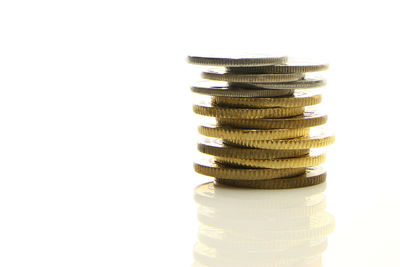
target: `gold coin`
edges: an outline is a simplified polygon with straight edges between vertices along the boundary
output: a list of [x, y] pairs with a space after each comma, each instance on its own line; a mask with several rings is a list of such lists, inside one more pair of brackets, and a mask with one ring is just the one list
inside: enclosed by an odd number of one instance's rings
[[241, 141], [248, 140], [260, 140], [264, 141], [269, 140], [289, 138], [301, 137], [309, 134], [310, 128], [284, 129], [237, 129], [228, 127], [216, 126], [199, 126], [198, 130], [200, 134], [209, 137], [219, 138], [231, 140], [237, 140]]
[[212, 97], [212, 105], [217, 106], [227, 107], [244, 108], [257, 108], [280, 107], [302, 107], [314, 105], [321, 103], [322, 97], [320, 93], [312, 90], [296, 90], [292, 96], [280, 97], [263, 97], [247, 98], [239, 97], [217, 96]]
[[217, 107], [210, 105], [206, 103], [202, 103], [199, 105], [193, 105], [193, 109], [194, 113], [201, 115], [222, 118], [242, 118], [246, 119], [267, 118], [278, 118], [289, 117], [303, 114], [304, 110], [304, 107], [284, 108], [269, 108], [251, 109], [233, 108]]
[[315, 111], [304, 111], [303, 115], [287, 118], [263, 119], [243, 119], [221, 118], [217, 118], [217, 123], [221, 126], [227, 126], [236, 128], [255, 129], [282, 129], [305, 128], [312, 127], [321, 125], [327, 123], [327, 115], [321, 114]]
[[335, 139], [334, 134], [329, 133], [324, 129], [317, 127], [311, 130], [309, 135], [297, 138], [281, 140], [246, 140], [232, 139], [224, 140], [225, 143], [247, 147], [266, 149], [307, 149], [325, 147], [334, 143]]
[[325, 182], [326, 178], [326, 172], [320, 167], [314, 167], [310, 168], [307, 168], [306, 173], [298, 176], [286, 178], [259, 180], [236, 180], [216, 178], [216, 182], [222, 184], [231, 186], [242, 187], [260, 189], [283, 189], [296, 188], [310, 186], [319, 184]]
[[254, 168], [255, 169], [247, 168], [237, 168], [224, 166], [220, 164], [216, 164], [213, 159], [205, 159], [200, 162], [194, 164], [195, 171], [203, 175], [224, 179], [243, 180], [259, 180], [272, 179], [299, 175], [303, 174], [306, 170], [306, 168], [300, 168], [278, 169]]
[[300, 73], [315, 72], [324, 71], [329, 68], [329, 64], [311, 62], [294, 60], [290, 59], [287, 63], [279, 65], [261, 66], [237, 67], [228, 67], [226, 71], [233, 73], [249, 73], [253, 74], [264, 73]]
[[256, 83], [234, 82], [230, 82], [229, 85], [232, 88], [253, 89], [313, 89], [321, 87], [326, 85], [326, 80], [322, 79], [317, 76], [313, 78], [309, 77], [303, 78], [296, 81], [289, 82], [273, 83]]
[[204, 65], [219, 66], [253, 66], [270, 65], [283, 64], [287, 62], [287, 56], [283, 56], [279, 55], [278, 56], [268, 55], [254, 55], [234, 56], [230, 55], [230, 56], [219, 57], [211, 56], [188, 56], [188, 62], [192, 64]]
[[291, 168], [310, 167], [319, 165], [325, 162], [326, 158], [326, 153], [317, 153], [312, 151], [310, 154], [304, 156], [298, 157], [287, 158], [273, 159], [247, 159], [224, 157], [218, 156], [215, 161], [223, 164], [227, 164], [235, 166], [258, 168], [276, 168], [280, 169], [285, 168]]
[[237, 86], [233, 88], [229, 83], [221, 81], [202, 81], [197, 83], [191, 87], [191, 91], [195, 93], [213, 96], [239, 97], [242, 98], [265, 97], [291, 96], [294, 92], [294, 89], [283, 89], [279, 90], [273, 89], [267, 89], [261, 88], [264, 90], [254, 89], [248, 89], [245, 87], [242, 88]]
[[219, 139], [203, 138], [202, 141], [198, 143], [198, 150], [203, 153], [219, 157], [224, 157], [246, 159], [253, 159], [257, 160], [264, 159], [268, 159], [287, 158], [303, 156], [308, 154], [310, 150], [306, 149], [296, 150], [275, 150], [265, 149], [247, 148], [243, 148], [232, 146], [227, 145], [223, 143], [223, 140]]
[[212, 80], [232, 82], [238, 82], [261, 83], [270, 83], [289, 82], [296, 81], [304, 78], [304, 74], [300, 73], [282, 74], [237, 74], [227, 73], [223, 71], [219, 70], [210, 70], [202, 73], [202, 78]]

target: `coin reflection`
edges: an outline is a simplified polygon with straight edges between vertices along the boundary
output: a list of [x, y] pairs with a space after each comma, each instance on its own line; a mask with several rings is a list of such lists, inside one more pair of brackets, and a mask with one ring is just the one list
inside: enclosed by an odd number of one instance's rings
[[198, 242], [194, 248], [195, 266], [294, 266], [298, 267], [307, 266], [311, 267], [322, 266], [322, 253], [327, 249], [327, 237], [334, 229], [334, 217], [325, 211], [326, 203], [324, 192], [326, 187], [326, 183], [311, 187], [282, 190], [259, 190], [235, 188], [212, 183], [207, 183], [195, 188], [195, 201], [199, 204], [198, 213], [198, 218], [200, 225], [198, 232]]

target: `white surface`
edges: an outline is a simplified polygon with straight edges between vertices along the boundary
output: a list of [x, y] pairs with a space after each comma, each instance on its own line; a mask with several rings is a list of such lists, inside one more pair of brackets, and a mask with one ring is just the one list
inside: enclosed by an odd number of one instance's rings
[[19, 1], [0, 2], [0, 266], [187, 266], [193, 263], [192, 250], [197, 238], [196, 205], [192, 199], [194, 187], [211, 179], [195, 174], [192, 169], [196, 138], [195, 121], [191, 111], [190, 84], [198, 80], [198, 69], [185, 63], [185, 55], [196, 52], [215, 53], [219, 51], [241, 53], [277, 52], [314, 59], [322, 57], [330, 62], [329, 85], [324, 92], [324, 101], [330, 117], [330, 126], [337, 133], [337, 143], [328, 152], [328, 211], [335, 216], [337, 228], [329, 238], [329, 248], [324, 254], [324, 266], [398, 266], [398, 188], [400, 184], [398, 170], [398, 113], [399, 85], [398, 81], [399, 43], [397, 28], [399, 22], [398, 9], [394, 1], [248, 1], [244, 2], [226, 1]]

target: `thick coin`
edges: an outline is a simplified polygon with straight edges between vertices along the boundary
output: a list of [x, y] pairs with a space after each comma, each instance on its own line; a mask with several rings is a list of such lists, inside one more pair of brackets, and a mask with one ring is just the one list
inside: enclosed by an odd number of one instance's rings
[[278, 139], [293, 138], [305, 136], [309, 134], [310, 130], [309, 128], [285, 129], [237, 129], [228, 127], [218, 126], [213, 126], [199, 126], [198, 129], [199, 133], [205, 136], [210, 137], [232, 140], [237, 140], [241, 141], [250, 140], [252, 141], [257, 140], [262, 140], [262, 141]]
[[230, 87], [234, 88], [253, 89], [309, 89], [318, 88], [326, 85], [326, 80], [325, 80], [321, 78], [311, 78], [307, 77], [296, 81], [291, 82], [271, 83], [252, 83], [236, 82], [232, 82], [230, 83]]
[[255, 160], [268, 159], [287, 158], [303, 156], [308, 154], [311, 151], [307, 149], [293, 150], [274, 150], [266, 149], [246, 148], [242, 148], [233, 146], [225, 145], [221, 139], [204, 138], [203, 140], [198, 143], [198, 150], [203, 153], [206, 154], [219, 157], [224, 157], [244, 159], [253, 159]]
[[246, 140], [232, 139], [224, 140], [224, 143], [229, 144], [237, 145], [245, 147], [259, 148], [264, 149], [304, 149], [319, 148], [328, 146], [334, 143], [335, 139], [335, 136], [324, 129], [317, 127], [311, 130], [309, 135], [297, 138], [290, 139], [274, 140]]
[[278, 169], [256, 168], [240, 168], [230, 167], [215, 163], [214, 159], [208, 158], [194, 164], [194, 168], [197, 173], [208, 176], [221, 178], [222, 179], [245, 180], [260, 180], [280, 178], [291, 176], [297, 176], [305, 173], [306, 168], [300, 168]]
[[280, 90], [272, 89], [267, 89], [261, 88], [264, 90], [254, 89], [247, 89], [244, 87], [242, 88], [238, 86], [232, 87], [227, 82], [217, 81], [203, 81], [198, 83], [191, 87], [192, 92], [207, 95], [214, 96], [237, 97], [243, 98], [266, 97], [290, 96], [294, 94], [294, 89], [284, 89]]
[[228, 67], [227, 71], [233, 73], [249, 73], [253, 74], [268, 73], [300, 73], [315, 72], [324, 71], [329, 68], [329, 64], [311, 62], [296, 60], [289, 59], [287, 63], [279, 65], [264, 66], [244, 67]]
[[241, 118], [245, 119], [268, 118], [279, 118], [295, 116], [303, 114], [304, 110], [304, 107], [284, 108], [267, 108], [253, 109], [233, 108], [217, 107], [210, 105], [207, 103], [202, 103], [199, 105], [193, 105], [193, 109], [194, 113], [201, 115], [222, 118]]
[[276, 168], [280, 169], [285, 168], [293, 168], [310, 167], [319, 165], [325, 162], [326, 158], [326, 153], [319, 153], [311, 151], [310, 154], [304, 156], [288, 158], [272, 159], [247, 159], [224, 157], [218, 156], [215, 160], [220, 163], [228, 165], [243, 167], [260, 168], [272, 168], [276, 169]]
[[310, 127], [319, 126], [326, 123], [328, 118], [326, 114], [321, 114], [316, 111], [310, 110], [312, 111], [306, 111], [301, 115], [293, 117], [287, 118], [261, 119], [243, 119], [221, 118], [217, 118], [218, 125], [223, 126], [228, 126], [236, 128], [255, 129], [284, 129], [303, 128]]
[[257, 66], [270, 65], [283, 64], [287, 62], [287, 56], [277, 55], [278, 56], [268, 55], [245, 55], [243, 56], [230, 56], [226, 57], [226, 56], [222, 57], [208, 56], [188, 56], [188, 62], [192, 64], [204, 65], [217, 66]]
[[[231, 107], [240, 108], [257, 108], [280, 107], [302, 107], [314, 105], [321, 103], [322, 97], [320, 93], [313, 90], [296, 90], [292, 96], [280, 97], [269, 97], [247, 98], [239, 97], [217, 96], [212, 97], [212, 104], [215, 106]], [[280, 89], [275, 91], [281, 91]]]
[[206, 79], [219, 81], [236, 82], [260, 83], [270, 83], [291, 82], [296, 81], [304, 78], [304, 74], [300, 73], [282, 74], [235, 74], [229, 73], [216, 69], [202, 73], [202, 78]]
[[286, 178], [259, 180], [255, 181], [247, 180], [239, 180], [223, 179], [217, 178], [216, 181], [222, 184], [231, 186], [251, 188], [262, 189], [283, 189], [296, 188], [310, 186], [319, 184], [325, 182], [326, 178], [326, 173], [323, 168], [319, 167], [310, 167], [312, 168], [307, 168], [306, 173], [298, 176]]

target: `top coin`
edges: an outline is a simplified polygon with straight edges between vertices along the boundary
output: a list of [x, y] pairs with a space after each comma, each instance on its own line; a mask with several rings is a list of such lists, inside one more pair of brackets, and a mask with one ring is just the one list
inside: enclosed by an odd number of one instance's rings
[[242, 56], [226, 56], [222, 57], [212, 56], [188, 56], [188, 62], [192, 64], [204, 65], [229, 67], [234, 66], [240, 67], [251, 66], [265, 66], [281, 64], [285, 64], [287, 61], [287, 56], [277, 55], [276, 56], [270, 55], [246, 55]]
[[310, 62], [305, 60], [293, 59], [290, 58], [289, 61], [283, 64], [278, 64], [266, 66], [235, 66], [229, 67], [228, 65], [227, 71], [231, 73], [244, 74], [255, 74], [284, 73], [298, 73], [315, 72], [324, 71], [328, 69], [329, 65], [325, 63]]

